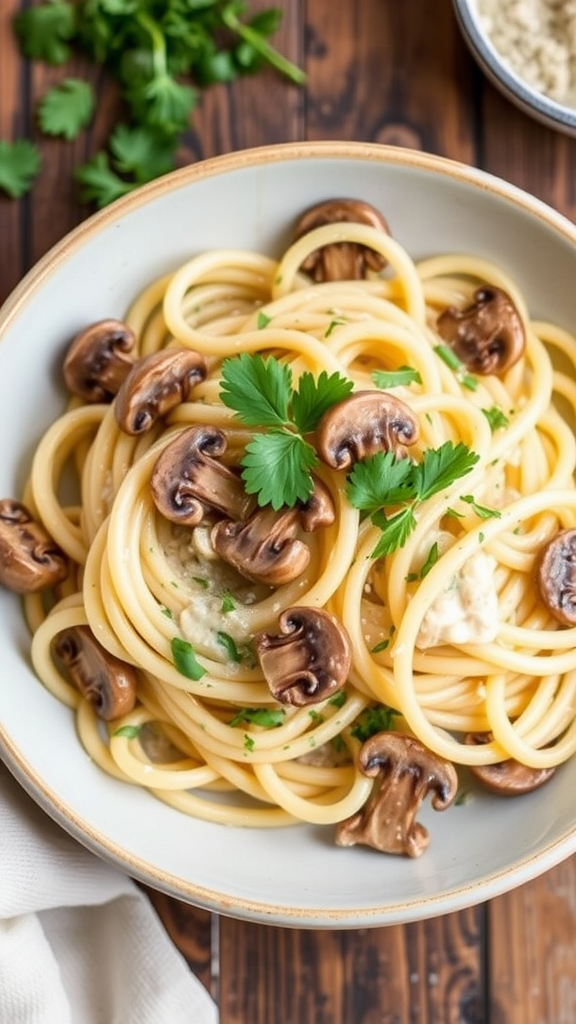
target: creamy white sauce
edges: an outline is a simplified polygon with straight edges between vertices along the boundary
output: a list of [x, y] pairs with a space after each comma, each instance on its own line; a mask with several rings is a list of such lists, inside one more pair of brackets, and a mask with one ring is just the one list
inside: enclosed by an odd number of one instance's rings
[[496, 562], [491, 556], [480, 550], [465, 562], [460, 571], [452, 578], [427, 611], [421, 624], [417, 639], [417, 646], [422, 649], [445, 644], [480, 644], [495, 641], [499, 627], [499, 607], [495, 579]]

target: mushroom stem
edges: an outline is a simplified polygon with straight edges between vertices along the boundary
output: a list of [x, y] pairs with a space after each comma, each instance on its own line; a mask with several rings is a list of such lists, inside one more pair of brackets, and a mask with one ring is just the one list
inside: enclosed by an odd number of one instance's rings
[[458, 782], [455, 768], [451, 763], [435, 755], [413, 737], [399, 732], [379, 732], [362, 743], [358, 756], [359, 766], [364, 775], [375, 778], [374, 787], [366, 804], [354, 815], [339, 824], [336, 831], [336, 844], [342, 846], [363, 844], [385, 853], [404, 854], [414, 858], [420, 856], [429, 844], [430, 838], [427, 829], [414, 819], [427, 793], [432, 792], [432, 805], [435, 810], [442, 810], [450, 806], [456, 795]]
[[[314, 251], [303, 261], [301, 269], [310, 274], [315, 281], [356, 280], [364, 278], [369, 270], [377, 272], [386, 267], [386, 260], [382, 255], [363, 245], [346, 241], [332, 243]], [[334, 223], [360, 223], [376, 228], [386, 234], [390, 233], [386, 220], [374, 207], [363, 201], [351, 199], [332, 199], [313, 206], [300, 217], [295, 228], [295, 236], [296, 240], [317, 227]]]

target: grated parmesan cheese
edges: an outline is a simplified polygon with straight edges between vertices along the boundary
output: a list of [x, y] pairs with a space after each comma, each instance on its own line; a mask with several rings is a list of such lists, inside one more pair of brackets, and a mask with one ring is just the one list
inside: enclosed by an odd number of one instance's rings
[[483, 29], [511, 71], [533, 88], [561, 104], [576, 107], [576, 0], [478, 0], [478, 11]]

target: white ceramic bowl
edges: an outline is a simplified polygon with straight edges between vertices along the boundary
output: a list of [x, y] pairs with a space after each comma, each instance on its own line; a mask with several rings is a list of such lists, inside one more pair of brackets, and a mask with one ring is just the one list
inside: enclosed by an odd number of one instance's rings
[[453, 0], [456, 17], [464, 37], [472, 54], [487, 77], [499, 91], [524, 112], [543, 124], [570, 135], [576, 134], [576, 109], [556, 101], [530, 85], [528, 81], [513, 69], [496, 48], [486, 31], [479, 14], [477, 0]]
[[[530, 300], [533, 315], [576, 325], [576, 228], [534, 198], [482, 172], [413, 151], [360, 144], [320, 143], [287, 145], [239, 153], [198, 164], [161, 179], [94, 216], [65, 238], [29, 273], [0, 312], [0, 495], [19, 494], [31, 452], [40, 434], [63, 407], [58, 371], [64, 343], [80, 325], [104, 316], [121, 316], [142, 285], [204, 249], [223, 246], [244, 247], [276, 255], [287, 242], [295, 217], [313, 203], [334, 196], [359, 196], [385, 212], [393, 234], [415, 258], [457, 250], [495, 259], [514, 276]], [[424, 808], [421, 819], [434, 833], [429, 850], [418, 860], [382, 856], [358, 847], [345, 851], [332, 845], [332, 836], [310, 825], [271, 831], [232, 829], [188, 818], [140, 790], [103, 775], [87, 757], [76, 738], [71, 713], [40, 685], [29, 664], [29, 638], [16, 597], [0, 592], [0, 755], [26, 790], [62, 826], [92, 850], [158, 889], [217, 912], [260, 921], [310, 927], [361, 927], [403, 922], [447, 912], [486, 900], [545, 871], [576, 850], [576, 759], [564, 767], [544, 789], [511, 802], [481, 793], [470, 803], [440, 815]]]

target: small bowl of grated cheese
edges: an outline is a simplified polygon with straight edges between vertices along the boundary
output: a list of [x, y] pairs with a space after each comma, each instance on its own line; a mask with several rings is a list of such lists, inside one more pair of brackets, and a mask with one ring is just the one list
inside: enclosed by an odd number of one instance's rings
[[571, 135], [576, 135], [576, 0], [453, 0], [458, 23], [471, 52], [490, 81], [518, 107], [544, 124]]

